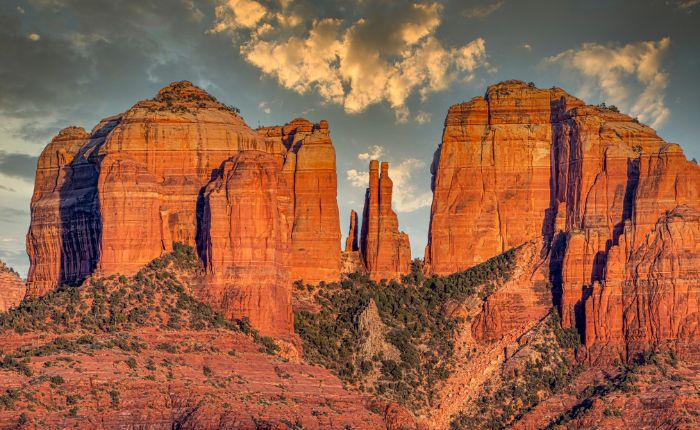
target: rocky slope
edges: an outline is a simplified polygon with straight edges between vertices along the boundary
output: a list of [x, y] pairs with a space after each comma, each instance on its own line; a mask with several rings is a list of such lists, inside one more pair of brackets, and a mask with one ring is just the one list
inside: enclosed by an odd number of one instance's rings
[[508, 81], [488, 87], [486, 95], [451, 107], [446, 118], [442, 143], [433, 162], [434, 195], [426, 263], [433, 273], [447, 273], [464, 268], [532, 239], [543, 239], [543, 264], [549, 269], [547, 280], [552, 284], [564, 327], [576, 327], [588, 346], [591, 361], [633, 358], [633, 354], [665, 341], [678, 342], [681, 350], [693, 352], [698, 341], [698, 283], [695, 214], [700, 207], [700, 167], [686, 160], [678, 146], [666, 143], [650, 128], [608, 106], [588, 106], [558, 88], [540, 89], [519, 81]]
[[0, 261], [0, 312], [3, 312], [20, 304], [26, 293], [26, 287], [24, 283], [17, 273], [7, 266], [4, 262]]
[[409, 272], [411, 259], [410, 245], [408, 235], [398, 230], [398, 218], [392, 207], [392, 199], [393, 183], [388, 173], [389, 165], [385, 162], [381, 162], [381, 174], [379, 161], [371, 159], [369, 167], [369, 186], [366, 191], [360, 239], [360, 252], [365, 267], [371, 278], [377, 281], [383, 279], [391, 280]]
[[51, 293], [41, 298], [24, 303], [19, 309], [0, 314], [0, 427], [34, 429], [83, 428], [280, 429], [284, 428], [373, 429], [385, 428], [384, 418], [386, 411], [379, 406], [372, 406], [362, 397], [345, 389], [339, 379], [323, 368], [301, 362], [290, 346], [259, 335], [244, 321], [234, 325], [192, 296], [196, 278], [203, 276], [194, 252], [184, 246], [176, 245], [175, 252], [153, 262], [132, 277], [90, 277], [83, 286]]
[[[300, 118], [285, 126], [254, 130], [248, 127], [236, 109], [223, 104], [204, 91], [183, 80], [162, 89], [154, 99], [141, 101], [124, 113], [104, 120], [90, 133], [73, 126], [61, 131], [40, 155], [32, 204], [32, 221], [26, 242], [31, 264], [28, 277], [28, 297], [39, 297], [63, 284], [77, 284], [90, 275], [133, 274], [146, 263], [171, 250], [174, 242], [196, 246], [212, 275], [212, 288], [206, 292], [210, 302], [232, 317], [246, 313], [264, 331], [276, 325], [275, 334], [284, 326], [291, 335], [291, 309], [289, 305], [289, 280], [302, 279], [311, 282], [340, 278], [340, 235], [336, 194], [335, 155], [326, 121], [316, 124]], [[275, 176], [273, 188], [257, 198], [247, 195], [228, 201], [238, 190], [221, 189], [222, 184], [246, 183], [263, 176]], [[256, 265], [270, 264], [264, 287], [258, 285], [253, 273]], [[231, 174], [233, 166], [259, 164], [264, 173], [257, 175], [245, 167]], [[232, 213], [251, 226], [229, 230]], [[260, 155], [239, 164], [235, 157], [249, 151]], [[273, 315], [287, 322], [261, 323]], [[225, 232], [231, 233], [229, 239], [211, 241]], [[263, 243], [268, 229], [275, 232]], [[263, 311], [261, 303], [273, 307]], [[263, 296], [250, 295], [254, 289]], [[248, 179], [243, 171], [253, 174]]]

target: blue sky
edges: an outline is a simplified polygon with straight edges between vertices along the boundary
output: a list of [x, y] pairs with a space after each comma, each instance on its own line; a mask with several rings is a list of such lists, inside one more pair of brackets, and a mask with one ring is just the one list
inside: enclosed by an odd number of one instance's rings
[[130, 1], [68, 0], [6, 0], [0, 7], [0, 258], [25, 274], [28, 262], [24, 249], [36, 157], [55, 132], [71, 124], [91, 129], [100, 118], [123, 111], [173, 81], [187, 79], [204, 88], [224, 102], [239, 107], [249, 126], [280, 124], [301, 116], [317, 121], [327, 118], [338, 156], [339, 201], [342, 231], [346, 232], [350, 209], [361, 210], [368, 156], [373, 153], [390, 162], [401, 228], [409, 233], [414, 256], [421, 258], [427, 237], [430, 195], [430, 162], [440, 139], [444, 117], [449, 106], [484, 93], [487, 85], [507, 79], [531, 80], [541, 87], [559, 86], [591, 103], [610, 103], [654, 126], [665, 140], [682, 144], [688, 158], [700, 158], [700, 87], [697, 83], [700, 64], [700, 0], [572, 1], [414, 1], [360, 0], [341, 2], [315, 2], [308, 0], [152, 0]]

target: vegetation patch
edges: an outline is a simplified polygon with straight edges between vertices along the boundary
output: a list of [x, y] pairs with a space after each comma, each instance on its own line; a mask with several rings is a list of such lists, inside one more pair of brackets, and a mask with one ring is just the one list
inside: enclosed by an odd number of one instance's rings
[[[340, 283], [322, 284], [312, 289], [314, 302], [321, 309], [318, 313], [307, 311], [295, 312], [295, 329], [303, 341], [305, 356], [308, 360], [330, 369], [343, 380], [362, 390], [402, 404], [413, 410], [419, 410], [432, 406], [436, 396], [437, 382], [448, 377], [453, 368], [454, 332], [460, 321], [446, 316], [443, 310], [446, 303], [453, 301], [461, 302], [507, 280], [514, 266], [517, 249], [513, 249], [468, 270], [444, 277], [436, 276], [425, 278], [419, 262], [415, 260], [411, 273], [398, 282], [374, 282], [364, 275], [353, 274]], [[358, 329], [358, 319], [368, 306], [371, 300], [375, 302], [382, 321], [387, 327], [386, 339], [401, 353], [397, 358], [384, 357], [380, 354], [368, 358], [359, 353], [367, 334]], [[366, 384], [370, 373], [377, 373], [376, 383]], [[297, 283], [296, 289], [308, 291], [309, 287]]]

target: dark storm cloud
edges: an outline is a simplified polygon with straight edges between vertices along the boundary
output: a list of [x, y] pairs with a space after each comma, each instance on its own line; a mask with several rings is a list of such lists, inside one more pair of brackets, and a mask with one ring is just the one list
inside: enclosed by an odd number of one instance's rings
[[24, 154], [10, 153], [0, 150], [0, 173], [8, 176], [20, 178], [29, 181], [33, 181], [35, 176], [37, 161], [37, 157]]

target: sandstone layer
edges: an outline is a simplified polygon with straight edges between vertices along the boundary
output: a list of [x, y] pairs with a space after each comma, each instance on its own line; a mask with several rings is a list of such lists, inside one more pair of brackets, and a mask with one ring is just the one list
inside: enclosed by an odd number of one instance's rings
[[[340, 235], [336, 193], [335, 155], [326, 121], [316, 124], [300, 118], [283, 127], [255, 130], [248, 127], [236, 109], [225, 105], [189, 82], [183, 81], [164, 87], [154, 99], [139, 102], [125, 113], [105, 119], [90, 132], [73, 126], [61, 131], [45, 149], [39, 159], [27, 247], [31, 265], [28, 277], [28, 297], [41, 296], [63, 284], [77, 284], [92, 274], [132, 274], [145, 264], [171, 250], [175, 242], [197, 247], [212, 276], [213, 287], [209, 294], [212, 304], [232, 306], [227, 315], [238, 316], [253, 309], [257, 304], [248, 292], [258, 287], [253, 275], [218, 276], [223, 272], [248, 271], [258, 263], [267, 264], [273, 262], [279, 273], [265, 280], [276, 279], [278, 283], [268, 297], [288, 297], [289, 280], [303, 279], [309, 282], [339, 279], [340, 266]], [[246, 152], [266, 154], [254, 158], [267, 175], [273, 169], [286, 203], [283, 208], [275, 202], [262, 201], [246, 206], [252, 213], [237, 213], [248, 227], [236, 227], [228, 241], [207, 241], [224, 233], [208, 231], [213, 226], [203, 218], [205, 207], [220, 195], [226, 197], [230, 190], [212, 192], [216, 185], [238, 178], [237, 174], [227, 177], [236, 156]], [[275, 234], [265, 243], [256, 243], [257, 251], [245, 250], [262, 230], [274, 224]], [[228, 277], [226, 291], [240, 287], [239, 303], [214, 295]], [[231, 206], [220, 206], [213, 214], [218, 225], [232, 226], [225, 218], [233, 214]], [[287, 307], [280, 315], [291, 333], [287, 300], [270, 306]], [[264, 207], [281, 212], [261, 219], [253, 219]], [[285, 234], [277, 235], [277, 224], [286, 224]], [[229, 257], [237, 263], [232, 267], [216, 266], [230, 263]], [[280, 326], [261, 324], [262, 330]], [[261, 311], [260, 315], [272, 315], [278, 312]]]
[[209, 274], [207, 301], [222, 311], [228, 319], [237, 319], [248, 317], [253, 325], [264, 335], [287, 336], [293, 332], [288, 262], [289, 258], [291, 217], [290, 190], [272, 155], [258, 151], [245, 151], [224, 163], [215, 181], [209, 184], [204, 193], [204, 209], [202, 218], [205, 265]]
[[358, 218], [356, 210], [351, 210], [348, 236], [347, 236], [345, 244], [345, 252], [353, 252], [359, 250], [358, 239], [358, 228], [357, 230]]
[[666, 341], [678, 343], [674, 346], [684, 351], [700, 340], [698, 329], [700, 282], [695, 268], [698, 264], [694, 214], [700, 207], [700, 167], [686, 160], [679, 146], [664, 142], [652, 129], [608, 106], [589, 106], [557, 88], [543, 90], [516, 80], [489, 86], [485, 96], [449, 108], [441, 144], [433, 164], [433, 201], [426, 262], [432, 273], [443, 274], [464, 269], [534, 238], [544, 239], [543, 258], [565, 328], [576, 327], [591, 353], [591, 359], [632, 358], [634, 353]]
[[378, 160], [371, 160], [369, 168], [369, 186], [366, 192], [360, 242], [360, 251], [363, 262], [369, 275], [373, 280], [396, 279], [410, 271], [411, 258], [410, 245], [408, 235], [398, 230], [398, 218], [392, 207], [392, 199], [393, 183], [388, 174], [389, 166], [386, 162], [381, 163], [381, 174]]
[[339, 245], [341, 238], [337, 200], [337, 183], [335, 150], [332, 144], [327, 121], [315, 124], [305, 119], [296, 119], [284, 126], [259, 128], [258, 133], [274, 145], [283, 145], [287, 150], [284, 167], [289, 177], [290, 188], [293, 192], [293, 222], [291, 236], [291, 258], [290, 263], [291, 279], [312, 283], [338, 281], [340, 272], [340, 250]]
[[23, 299], [26, 293], [26, 287], [24, 283], [17, 273], [7, 266], [4, 262], [0, 261], [0, 312], [4, 312], [11, 308], [16, 307]]

